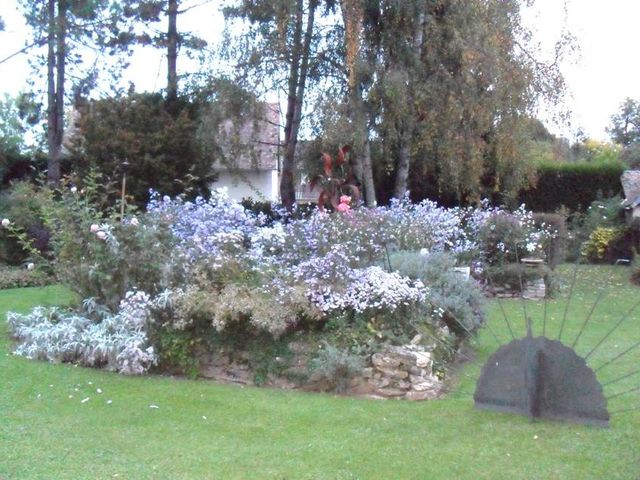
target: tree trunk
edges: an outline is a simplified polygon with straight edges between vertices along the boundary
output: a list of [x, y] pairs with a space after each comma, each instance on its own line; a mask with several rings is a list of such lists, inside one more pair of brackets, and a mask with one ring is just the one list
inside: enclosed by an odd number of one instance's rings
[[370, 117], [367, 106], [363, 99], [359, 83], [351, 94], [351, 104], [350, 108], [351, 120], [358, 130], [356, 136], [358, 143], [354, 157], [354, 175], [360, 184], [363, 191], [364, 202], [366, 206], [370, 208], [375, 207], [377, 203], [376, 198], [375, 187], [373, 175], [370, 144]]
[[51, 183], [56, 183], [59, 179], [59, 164], [54, 161], [54, 153], [56, 122], [56, 112], [55, 103], [56, 99], [55, 90], [55, 34], [56, 30], [55, 19], [55, 0], [48, 0], [48, 37], [47, 42], [48, 46], [47, 63], [47, 137], [48, 159], [47, 179]]
[[[394, 197], [400, 199], [408, 192], [408, 179], [411, 159], [410, 148], [415, 128], [415, 118], [416, 112], [413, 111], [414, 97], [414, 91], [409, 72], [406, 72], [407, 78], [407, 83], [408, 111], [400, 126], [397, 157], [396, 164], [396, 171], [394, 189]], [[420, 62], [421, 50], [423, 42], [423, 31], [425, 16], [423, 12], [416, 12], [417, 16], [412, 38], [413, 56], [413, 61], [416, 65]]]
[[64, 128], [64, 106], [65, 84], [66, 50], [66, 37], [67, 29], [66, 20], [67, 11], [66, 0], [58, 0], [58, 18], [57, 22], [58, 26], [57, 49], [56, 55], [57, 55], [56, 67], [57, 71], [56, 90], [56, 110], [57, 116], [56, 121], [57, 125], [56, 134], [56, 143], [58, 154], [60, 156], [63, 138]]
[[397, 154], [395, 182], [394, 187], [394, 198], [401, 199], [406, 194], [410, 163], [410, 139], [406, 127], [402, 132], [400, 136]]
[[167, 100], [172, 101], [177, 98], [178, 88], [177, 65], [178, 36], [177, 27], [178, 5], [178, 0], [168, 0], [168, 20], [167, 43], [167, 64], [168, 68], [167, 75]]
[[289, 73], [287, 97], [287, 107], [285, 115], [284, 137], [284, 153], [280, 183], [280, 194], [282, 203], [287, 209], [291, 209], [295, 202], [294, 171], [295, 162], [294, 158], [297, 139], [293, 136], [293, 123], [295, 115], [296, 103], [297, 97], [296, 97], [299, 74], [301, 47], [303, 12], [303, 0], [297, 0], [296, 5], [296, 20], [293, 43], [294, 47], [292, 52]]
[[366, 207], [372, 208], [376, 206], [377, 204], [372, 164], [370, 144], [368, 122], [365, 122], [366, 132], [366, 136], [364, 140], [362, 159], [363, 175], [363, 179], [364, 199]]
[[296, 25], [294, 33], [294, 49], [292, 53], [288, 86], [288, 95], [285, 125], [285, 148], [280, 186], [280, 194], [282, 203], [290, 211], [295, 203], [295, 184], [294, 180], [295, 166], [295, 153], [301, 117], [308, 70], [310, 47], [312, 38], [315, 16], [316, 0], [311, 0], [308, 6], [307, 21], [303, 45], [301, 41], [302, 37], [304, 5], [302, 0], [298, 0], [296, 4]]
[[49, 183], [58, 183], [60, 179], [60, 168], [61, 150], [64, 127], [64, 94], [66, 47], [66, 5], [65, 0], [57, 0], [57, 14], [56, 11], [56, 0], [48, 0], [48, 23], [47, 86], [47, 132], [48, 160], [47, 179]]
[[352, 158], [352, 166], [354, 176], [363, 191], [364, 200], [367, 207], [372, 207], [376, 205], [375, 189], [373, 180], [372, 165], [370, 153], [369, 128], [369, 120], [365, 103], [362, 97], [362, 84], [358, 70], [358, 63], [361, 57], [361, 50], [360, 46], [362, 34], [364, 9], [361, 0], [342, 0], [340, 2], [345, 30], [345, 42], [346, 64], [348, 71], [349, 103], [349, 116], [352, 122], [356, 127], [356, 137], [357, 145], [352, 145], [356, 153]]

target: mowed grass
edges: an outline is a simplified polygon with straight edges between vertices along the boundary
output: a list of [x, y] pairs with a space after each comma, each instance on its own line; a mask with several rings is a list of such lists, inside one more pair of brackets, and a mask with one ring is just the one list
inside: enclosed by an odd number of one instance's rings
[[[214, 383], [157, 376], [130, 378], [92, 369], [30, 361], [10, 355], [11, 345], [4, 322], [0, 327], [0, 479], [391, 479], [640, 479], [640, 410], [614, 414], [610, 429], [549, 422], [532, 422], [522, 417], [474, 410], [471, 396], [480, 368], [472, 362], [459, 371], [455, 392], [440, 400], [418, 403], [365, 400], [326, 395], [218, 385]], [[623, 267], [580, 267], [562, 338], [571, 345], [603, 285], [609, 293], [597, 307], [577, 346], [578, 353], [586, 354], [640, 296], [640, 290], [627, 282], [629, 270]], [[66, 304], [72, 297], [61, 287], [0, 291], [0, 317], [8, 310], [26, 311], [38, 304]], [[590, 359], [589, 364], [597, 366], [640, 340], [639, 313], [625, 322]], [[638, 348], [598, 374], [603, 382], [639, 368], [640, 352]], [[548, 304], [547, 336], [557, 337], [566, 304], [566, 293]], [[497, 302], [490, 303], [490, 327], [503, 343], [511, 338]], [[502, 303], [516, 334], [525, 334], [521, 302], [510, 300]], [[485, 329], [475, 345], [480, 363], [498, 347], [491, 333]], [[611, 400], [610, 411], [640, 406], [640, 394], [636, 392]], [[537, 335], [542, 330], [543, 302], [527, 302], [527, 311]], [[608, 395], [640, 385], [640, 374], [604, 388]], [[570, 279], [573, 267], [564, 267], [562, 274]]]

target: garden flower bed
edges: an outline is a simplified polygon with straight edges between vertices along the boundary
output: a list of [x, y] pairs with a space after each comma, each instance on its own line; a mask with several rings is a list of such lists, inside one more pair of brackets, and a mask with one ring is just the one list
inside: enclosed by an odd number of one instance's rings
[[[389, 397], [426, 398], [436, 394], [459, 345], [478, 331], [485, 321], [484, 300], [478, 281], [488, 265], [502, 265], [526, 255], [543, 255], [552, 233], [545, 225], [538, 225], [523, 207], [513, 213], [484, 204], [477, 208], [443, 208], [428, 200], [414, 205], [406, 199], [372, 209], [358, 208], [347, 195], [340, 198], [341, 209], [331, 213], [319, 209], [306, 216], [275, 210], [272, 216], [252, 212], [217, 191], [211, 198], [188, 201], [153, 194], [146, 212], [120, 216], [118, 208], [100, 212], [92, 201], [92, 191], [69, 189], [60, 198], [45, 188], [39, 191], [44, 226], [50, 231], [53, 254], [48, 258], [32, 249], [33, 261], [41, 268], [49, 268], [84, 301], [72, 311], [39, 308], [28, 314], [9, 314], [9, 324], [18, 344], [15, 353], [28, 357], [103, 367], [126, 374], [140, 374], [152, 369], [240, 382], [343, 391]], [[2, 228], [28, 244], [28, 237], [10, 218]], [[463, 279], [455, 268], [473, 265], [476, 278]]]

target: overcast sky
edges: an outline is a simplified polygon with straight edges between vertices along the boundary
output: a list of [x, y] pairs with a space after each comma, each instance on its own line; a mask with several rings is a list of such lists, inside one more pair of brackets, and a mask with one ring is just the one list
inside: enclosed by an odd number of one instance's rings
[[[634, 53], [637, 43], [638, 20], [640, 16], [640, 0], [568, 0], [566, 17], [561, 0], [537, 0], [534, 7], [524, 12], [526, 22], [543, 48], [550, 48], [566, 26], [576, 38], [581, 52], [564, 62], [562, 68], [569, 90], [565, 105], [572, 111], [571, 125], [555, 125], [548, 119], [552, 117], [543, 108], [539, 115], [552, 131], [571, 138], [579, 127], [590, 137], [607, 140], [606, 128], [612, 115], [626, 97], [640, 99], [640, 63]], [[161, 53], [150, 48], [141, 49], [132, 60], [132, 65], [126, 74], [126, 79], [134, 82], [138, 91], [161, 89], [165, 85], [166, 65]], [[0, 16], [5, 20], [6, 30], [0, 33], [0, 60], [19, 50], [25, 45], [27, 30], [14, 0], [0, 0]], [[194, 9], [180, 19], [180, 25], [214, 44], [218, 41], [223, 21], [215, 1]], [[25, 54], [0, 64], [0, 91], [15, 94], [22, 90], [31, 74]]]

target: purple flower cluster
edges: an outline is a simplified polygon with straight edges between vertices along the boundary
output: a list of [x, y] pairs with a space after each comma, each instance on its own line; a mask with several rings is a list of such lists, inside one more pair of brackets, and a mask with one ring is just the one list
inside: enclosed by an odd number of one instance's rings
[[406, 195], [402, 200], [392, 200], [391, 204], [386, 210], [389, 225], [393, 232], [393, 236], [401, 250], [414, 250], [418, 251], [424, 248], [430, 251], [450, 251], [454, 253], [467, 253], [477, 248], [474, 239], [468, 236], [464, 227], [464, 218], [460, 209], [455, 208], [451, 209], [439, 206], [434, 202], [426, 200], [414, 205]]
[[229, 244], [241, 244], [254, 233], [258, 227], [264, 224], [264, 218], [253, 214], [245, 209], [238, 203], [230, 199], [224, 191], [215, 191], [208, 200], [198, 197], [192, 202], [169, 198], [168, 196], [160, 197], [158, 193], [152, 191], [150, 201], [147, 207], [149, 214], [157, 216], [170, 224], [172, 233], [178, 240], [183, 252], [191, 260], [209, 256], [219, 256]]
[[[537, 251], [548, 232], [535, 227], [532, 215], [522, 207], [513, 213], [489, 206], [486, 202], [477, 208], [445, 208], [427, 200], [414, 205], [407, 197], [394, 201], [387, 207], [353, 209], [344, 214], [330, 214], [318, 210], [306, 219], [287, 219], [269, 224], [264, 217], [251, 213], [219, 191], [208, 200], [199, 198], [192, 202], [153, 195], [147, 211], [169, 224], [183, 254], [193, 262], [205, 261], [217, 268], [229, 261], [239, 262], [258, 276], [258, 280], [267, 289], [277, 279], [280, 291], [286, 292], [288, 287], [302, 284], [306, 286], [309, 298], [325, 312], [348, 308], [360, 311], [373, 308], [394, 310], [399, 305], [417, 301], [424, 297], [424, 285], [412, 284], [409, 279], [380, 269], [390, 251], [399, 250], [432, 252], [445, 251], [470, 259], [483, 257], [478, 234], [497, 216], [507, 215], [527, 232], [526, 245], [528, 250]], [[499, 248], [499, 237], [490, 248]]]

